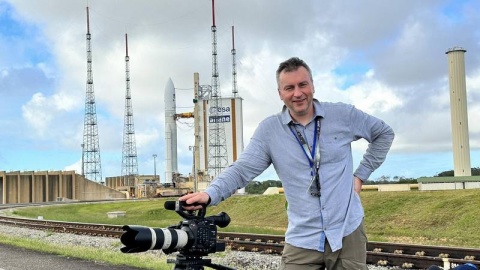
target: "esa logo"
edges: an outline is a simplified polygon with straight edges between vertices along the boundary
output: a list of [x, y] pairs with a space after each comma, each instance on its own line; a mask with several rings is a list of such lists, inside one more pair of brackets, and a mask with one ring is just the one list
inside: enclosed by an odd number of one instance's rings
[[211, 113], [209, 114], [220, 113], [229, 113], [230, 111], [230, 107], [210, 107], [209, 112]]

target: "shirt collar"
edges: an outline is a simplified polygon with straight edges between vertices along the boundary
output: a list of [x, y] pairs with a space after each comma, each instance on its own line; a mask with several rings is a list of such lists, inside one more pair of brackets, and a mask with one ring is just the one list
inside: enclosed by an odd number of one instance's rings
[[[318, 117], [324, 117], [325, 113], [324, 107], [322, 105], [317, 99], [313, 99], [314, 113], [314, 119], [316, 119]], [[281, 119], [283, 124], [287, 125], [291, 123], [293, 123], [293, 119], [292, 119], [287, 107], [284, 105], [280, 114], [281, 114]]]

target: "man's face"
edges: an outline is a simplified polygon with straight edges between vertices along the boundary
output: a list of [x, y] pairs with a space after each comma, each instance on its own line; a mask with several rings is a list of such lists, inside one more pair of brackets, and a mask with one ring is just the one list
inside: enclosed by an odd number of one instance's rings
[[314, 91], [314, 87], [307, 69], [303, 67], [299, 67], [297, 70], [286, 72], [281, 72], [279, 76], [279, 88], [278, 90], [280, 98], [288, 108], [293, 119], [298, 120], [297, 117], [308, 116], [313, 113], [313, 107], [312, 103]]

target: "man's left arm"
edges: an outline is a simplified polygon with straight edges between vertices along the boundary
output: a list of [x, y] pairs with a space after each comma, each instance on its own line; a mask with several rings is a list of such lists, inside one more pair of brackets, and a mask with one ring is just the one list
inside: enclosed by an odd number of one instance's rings
[[[352, 126], [355, 139], [363, 138], [369, 142], [368, 147], [358, 167], [354, 173], [355, 177], [363, 181], [367, 180], [373, 171], [374, 171], [383, 163], [392, 144], [395, 135], [393, 129], [383, 121], [360, 110], [353, 108], [352, 113]], [[358, 184], [355, 184], [356, 189]]]
[[361, 191], [363, 183], [363, 181], [359, 178], [355, 176], [354, 177], [354, 191], [359, 194]]

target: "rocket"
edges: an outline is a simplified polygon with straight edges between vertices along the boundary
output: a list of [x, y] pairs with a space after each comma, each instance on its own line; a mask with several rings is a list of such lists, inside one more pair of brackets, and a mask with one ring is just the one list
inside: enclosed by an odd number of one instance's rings
[[177, 129], [175, 116], [176, 114], [175, 91], [174, 85], [172, 80], [170, 77], [166, 83], [164, 96], [165, 108], [165, 120], [166, 160], [165, 179], [165, 183], [172, 183], [173, 175], [178, 172], [177, 159]]

